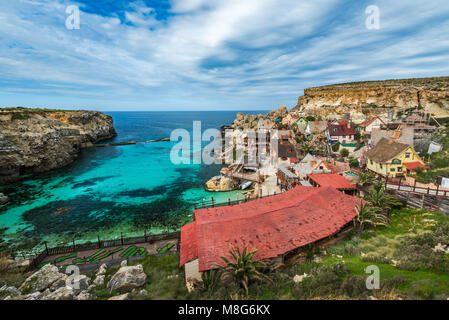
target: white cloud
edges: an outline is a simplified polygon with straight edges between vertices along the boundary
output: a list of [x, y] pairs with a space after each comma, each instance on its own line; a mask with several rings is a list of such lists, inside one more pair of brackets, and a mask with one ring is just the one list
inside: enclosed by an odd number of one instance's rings
[[125, 9], [121, 22], [118, 13], [107, 17], [82, 11], [80, 30], [65, 30], [65, 8], [69, 2], [61, 0], [45, 0], [39, 1], [22, 0], [18, 2], [5, 2], [0, 13], [0, 71], [3, 77], [1, 92], [7, 92], [14, 84], [19, 92], [21, 84], [27, 92], [59, 92], [63, 98], [69, 96], [73, 85], [73, 95], [84, 89], [89, 97], [96, 96], [99, 102], [104, 96], [115, 97], [116, 101], [148, 101], [153, 105], [163, 104], [195, 106], [198, 100], [204, 105], [217, 106], [236, 105], [266, 107], [284, 103], [292, 106], [304, 87], [333, 82], [405, 76], [440, 74], [449, 67], [449, 41], [447, 37], [449, 9], [448, 1], [378, 1], [381, 17], [381, 31], [365, 30], [365, 11], [362, 5], [354, 5], [355, 11], [346, 10], [345, 1], [331, 0], [301, 1], [279, 0], [208, 0], [173, 0], [170, 12], [177, 13], [166, 21], [157, 21], [155, 9], [147, 7], [141, 1]]

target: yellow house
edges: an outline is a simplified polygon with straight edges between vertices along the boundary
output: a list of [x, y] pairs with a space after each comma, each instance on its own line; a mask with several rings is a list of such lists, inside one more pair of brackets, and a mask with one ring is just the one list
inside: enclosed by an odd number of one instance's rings
[[392, 177], [403, 176], [411, 172], [415, 171], [419, 168], [424, 169], [428, 168], [412, 147], [407, 144], [400, 143], [390, 139], [382, 138], [376, 145], [376, 146], [365, 153], [367, 160], [367, 168], [376, 173], [386, 177]]

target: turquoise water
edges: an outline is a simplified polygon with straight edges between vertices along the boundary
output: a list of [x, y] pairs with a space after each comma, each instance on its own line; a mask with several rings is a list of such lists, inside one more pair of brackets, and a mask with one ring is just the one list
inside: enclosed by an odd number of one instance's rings
[[[74, 163], [63, 169], [35, 176], [25, 181], [3, 187], [11, 199], [10, 203], [0, 208], [0, 227], [3, 239], [9, 242], [11, 246], [41, 246], [44, 240], [51, 245], [60, 245], [68, 242], [94, 240], [99, 236], [104, 239], [119, 237], [121, 232], [128, 236], [143, 234], [144, 230], [155, 233], [176, 229], [192, 220], [192, 203], [213, 197], [219, 202], [243, 196], [239, 191], [220, 193], [209, 193], [204, 190], [204, 183], [211, 177], [218, 174], [221, 166], [216, 165], [190, 164], [174, 165], [170, 160], [170, 151], [175, 142], [158, 142], [123, 146], [85, 149]], [[168, 137], [173, 129], [182, 128], [192, 131], [192, 121], [197, 120], [202, 121], [202, 129], [217, 128], [224, 124], [230, 124], [235, 118], [236, 112], [219, 111], [221, 112], [105, 112], [113, 117], [118, 136], [108, 142], [117, 142], [133, 140], [144, 141]]]

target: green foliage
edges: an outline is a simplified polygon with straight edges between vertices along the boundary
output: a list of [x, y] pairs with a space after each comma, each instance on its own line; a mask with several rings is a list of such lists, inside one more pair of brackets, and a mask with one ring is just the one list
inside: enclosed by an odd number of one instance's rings
[[394, 207], [398, 207], [402, 205], [403, 203], [394, 196], [392, 195], [388, 195], [385, 191], [385, 189], [382, 183], [379, 183], [375, 185], [375, 187], [365, 196], [365, 200], [369, 201], [372, 205], [378, 208], [383, 209], [390, 209]]
[[308, 115], [305, 119], [308, 121], [314, 121], [317, 119], [314, 117], [309, 115], [309, 117]]
[[348, 157], [349, 155], [349, 150], [345, 148], [344, 147], [341, 151], [340, 149], [340, 155], [343, 157]]
[[332, 150], [333, 152], [337, 152], [338, 151], [340, 147], [340, 143], [338, 142], [332, 145]]
[[357, 229], [361, 231], [364, 230], [365, 226], [371, 226], [375, 227], [380, 226], [384, 226], [388, 225], [389, 221], [388, 222], [388, 217], [380, 213], [380, 209], [376, 207], [364, 204], [362, 200], [360, 206], [356, 206], [357, 216], [355, 220]]
[[351, 168], [355, 168], [359, 167], [359, 161], [356, 159], [349, 159], [349, 164]]
[[366, 186], [372, 184], [375, 180], [375, 176], [373, 173], [369, 172], [359, 172], [357, 175], [358, 183], [362, 185], [362, 186]]
[[398, 260], [400, 261], [399, 266], [402, 269], [415, 271], [419, 269], [440, 271], [443, 272], [449, 272], [449, 260], [445, 252], [434, 250], [435, 246], [439, 244], [445, 245], [449, 244], [449, 223], [445, 222], [436, 224], [431, 231], [415, 236], [408, 236], [404, 238], [394, 256]]
[[239, 248], [232, 248], [229, 253], [233, 259], [229, 259], [225, 257], [221, 257], [225, 264], [225, 265], [222, 269], [224, 280], [229, 279], [240, 285], [243, 288], [248, 296], [248, 286], [253, 281], [271, 281], [266, 275], [261, 272], [261, 269], [265, 269], [268, 267], [266, 263], [262, 261], [255, 261], [254, 256], [258, 251], [248, 251], [247, 246], [242, 250]]

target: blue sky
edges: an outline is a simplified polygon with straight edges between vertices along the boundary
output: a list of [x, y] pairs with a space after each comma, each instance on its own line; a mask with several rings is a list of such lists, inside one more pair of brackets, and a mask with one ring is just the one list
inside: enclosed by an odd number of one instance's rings
[[[341, 82], [449, 75], [449, 2], [445, 0], [391, 0], [387, 1], [295, 0], [144, 0], [133, 1], [115, 0], [76, 1], [54, 0], [16, 0], [2, 2], [0, 6], [0, 94], [1, 106], [19, 106], [109, 110], [251, 110], [273, 109], [284, 103], [290, 108], [295, 105], [304, 88]], [[380, 10], [380, 30], [368, 30], [365, 25], [366, 15], [365, 10], [368, 5], [377, 5]], [[66, 9], [70, 5], [78, 5], [81, 11], [79, 30], [68, 30], [65, 25]]]

